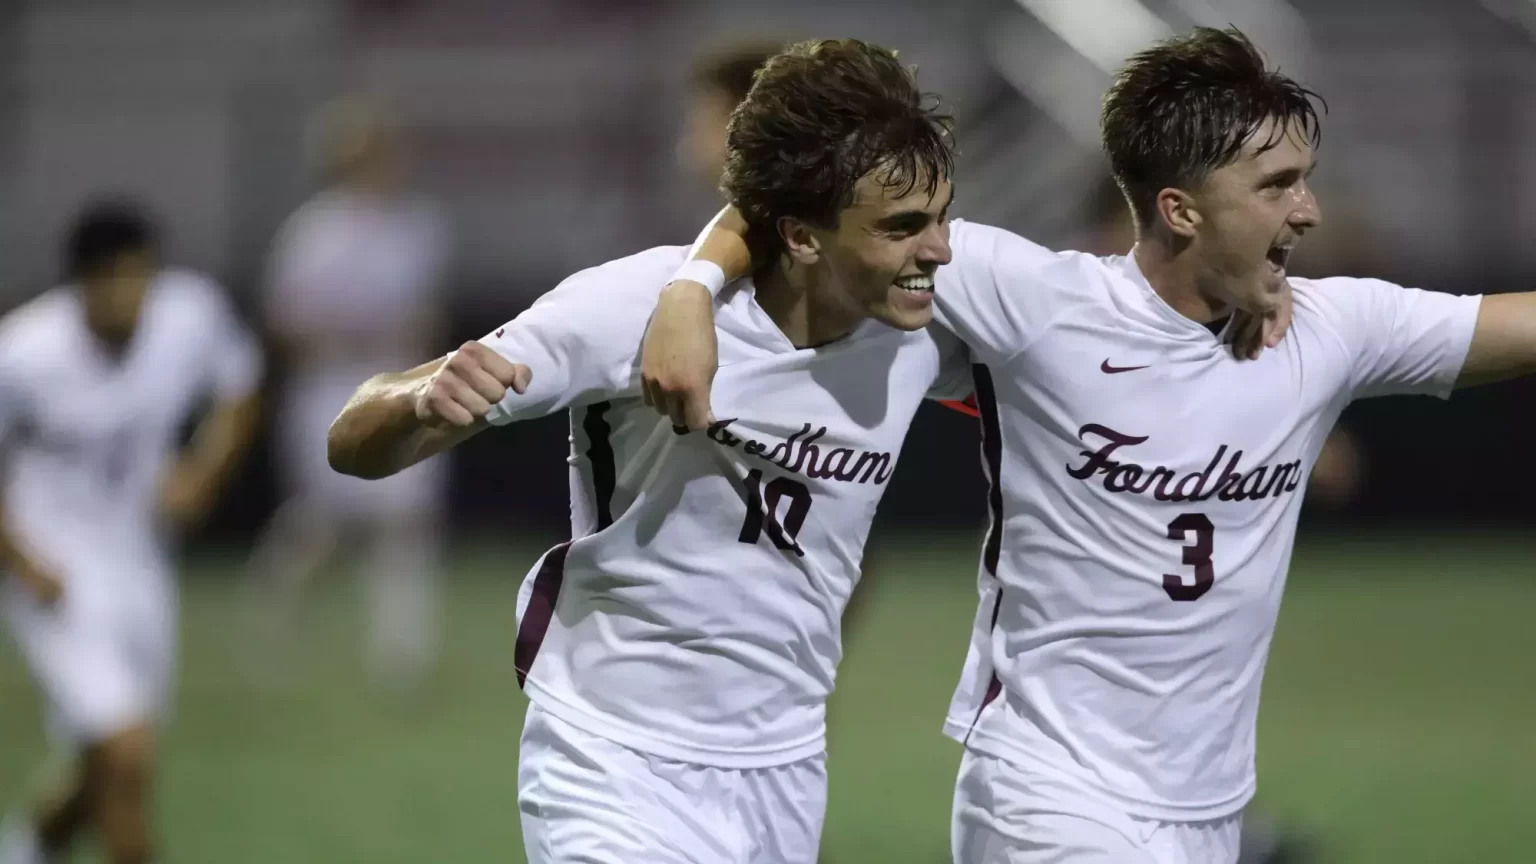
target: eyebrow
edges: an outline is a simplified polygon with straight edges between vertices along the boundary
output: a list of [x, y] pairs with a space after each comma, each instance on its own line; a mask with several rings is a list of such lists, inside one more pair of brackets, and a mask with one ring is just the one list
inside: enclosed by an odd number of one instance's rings
[[1266, 186], [1282, 178], [1293, 177], [1298, 178], [1311, 175], [1318, 165], [1317, 160], [1315, 156], [1305, 170], [1293, 167], [1284, 168], [1267, 173], [1260, 178], [1259, 185]]
[[[919, 225], [926, 224], [931, 218], [927, 211], [914, 209], [891, 214], [875, 221], [875, 227], [882, 229], [898, 228], [910, 225]], [[950, 191], [949, 198], [940, 212], [942, 213], [948, 210], [955, 200], [955, 191], [952, 185]]]

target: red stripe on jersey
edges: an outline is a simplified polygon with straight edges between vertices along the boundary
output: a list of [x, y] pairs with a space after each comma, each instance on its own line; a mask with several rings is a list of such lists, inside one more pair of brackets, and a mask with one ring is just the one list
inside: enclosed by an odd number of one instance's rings
[[946, 400], [942, 400], [940, 404], [951, 409], [968, 415], [974, 417], [979, 417], [980, 413], [977, 406], [975, 393], [966, 397], [964, 401]]

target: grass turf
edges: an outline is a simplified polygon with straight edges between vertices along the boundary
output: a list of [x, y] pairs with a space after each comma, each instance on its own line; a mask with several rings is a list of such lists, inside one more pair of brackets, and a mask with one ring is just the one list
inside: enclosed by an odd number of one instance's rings
[[[536, 553], [531, 547], [464, 557], [452, 570], [446, 599], [444, 660], [431, 687], [408, 701], [374, 696], [363, 673], [359, 603], [350, 584], [340, 578], [313, 593], [294, 637], [262, 651], [269, 673], [252, 679], [241, 612], [246, 600], [227, 566], [191, 565], [184, 580], [181, 684], [157, 793], [168, 863], [522, 861], [515, 796], [516, 748], [523, 707], [511, 666], [515, 583]], [[1536, 860], [1536, 672], [1536, 547], [1504, 538], [1419, 538], [1344, 542], [1302, 540], [1271, 659], [1260, 729], [1261, 801], [1283, 821], [1316, 832], [1328, 861], [1351, 864]], [[942, 538], [888, 552], [851, 641], [831, 713], [831, 794], [824, 846], [827, 861], [939, 864], [948, 860], [948, 808], [959, 748], [937, 732], [974, 614], [974, 540]], [[36, 696], [8, 642], [0, 645], [0, 795], [14, 802], [42, 760], [44, 747]]]

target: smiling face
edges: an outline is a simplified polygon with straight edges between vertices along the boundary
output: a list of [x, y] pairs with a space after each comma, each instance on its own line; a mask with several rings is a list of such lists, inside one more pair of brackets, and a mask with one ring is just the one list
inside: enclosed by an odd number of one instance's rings
[[841, 212], [835, 229], [804, 227], [815, 257], [804, 261], [823, 270], [823, 277], [817, 281], [830, 306], [904, 330], [919, 330], [931, 321], [934, 278], [936, 268], [951, 261], [947, 212], [953, 197], [953, 187], [947, 179], [932, 185], [917, 182], [909, 189], [880, 182], [880, 172], [872, 172], [857, 182], [853, 204]]
[[1316, 161], [1308, 137], [1293, 125], [1280, 127], [1272, 119], [1260, 125], [1244, 144], [1236, 160], [1209, 173], [1204, 182], [1190, 193], [1189, 207], [1197, 217], [1191, 220], [1191, 249], [1199, 256], [1201, 291], [1225, 304], [1260, 315], [1277, 307], [1285, 285], [1287, 260], [1306, 231], [1320, 224], [1320, 211], [1308, 180]]

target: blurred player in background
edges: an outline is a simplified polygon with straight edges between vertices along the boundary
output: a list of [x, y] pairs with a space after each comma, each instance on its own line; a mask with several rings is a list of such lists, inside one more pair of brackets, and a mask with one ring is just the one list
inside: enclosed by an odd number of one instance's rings
[[677, 145], [678, 162], [684, 171], [708, 186], [716, 203], [708, 212], [715, 213], [721, 200], [719, 188], [726, 163], [727, 147], [727, 128], [733, 111], [746, 97], [752, 85], [755, 73], [784, 45], [765, 41], [742, 41], [701, 55], [693, 64], [683, 130]]
[[[152, 858], [150, 802], [157, 733], [172, 685], [176, 608], [169, 539], [202, 519], [254, 434], [262, 362], [257, 344], [238, 319], [219, 287], [200, 274], [161, 267], [154, 229], [144, 214], [132, 204], [110, 203], [86, 209], [70, 232], [65, 255], [69, 280], [0, 319], [0, 464], [4, 506], [0, 506], [0, 583], [7, 623], [51, 710], [51, 731], [73, 756], [71, 776], [56, 793], [7, 821], [0, 843], [2, 864], [61, 862], [83, 827], [95, 826], [111, 864], [141, 864]], [[185, 422], [212, 401], [185, 446], [180, 438]]]
[[438, 290], [445, 266], [445, 232], [434, 210], [406, 191], [404, 138], [378, 105], [348, 100], [325, 116], [323, 139], [330, 185], [286, 220], [274, 244], [265, 317], [287, 373], [279, 407], [277, 443], [285, 498], [255, 553], [253, 578], [270, 594], [260, 606], [282, 626], [297, 614], [297, 598], [315, 574], [328, 567], [342, 545], [357, 544], [368, 612], [368, 653], [374, 684], [393, 690], [413, 688], [429, 671], [437, 650], [438, 571], [448, 465], [440, 459], [374, 484], [331, 472], [325, 458], [326, 429], [355, 387], [380, 368], [403, 366], [435, 350], [442, 326]]

